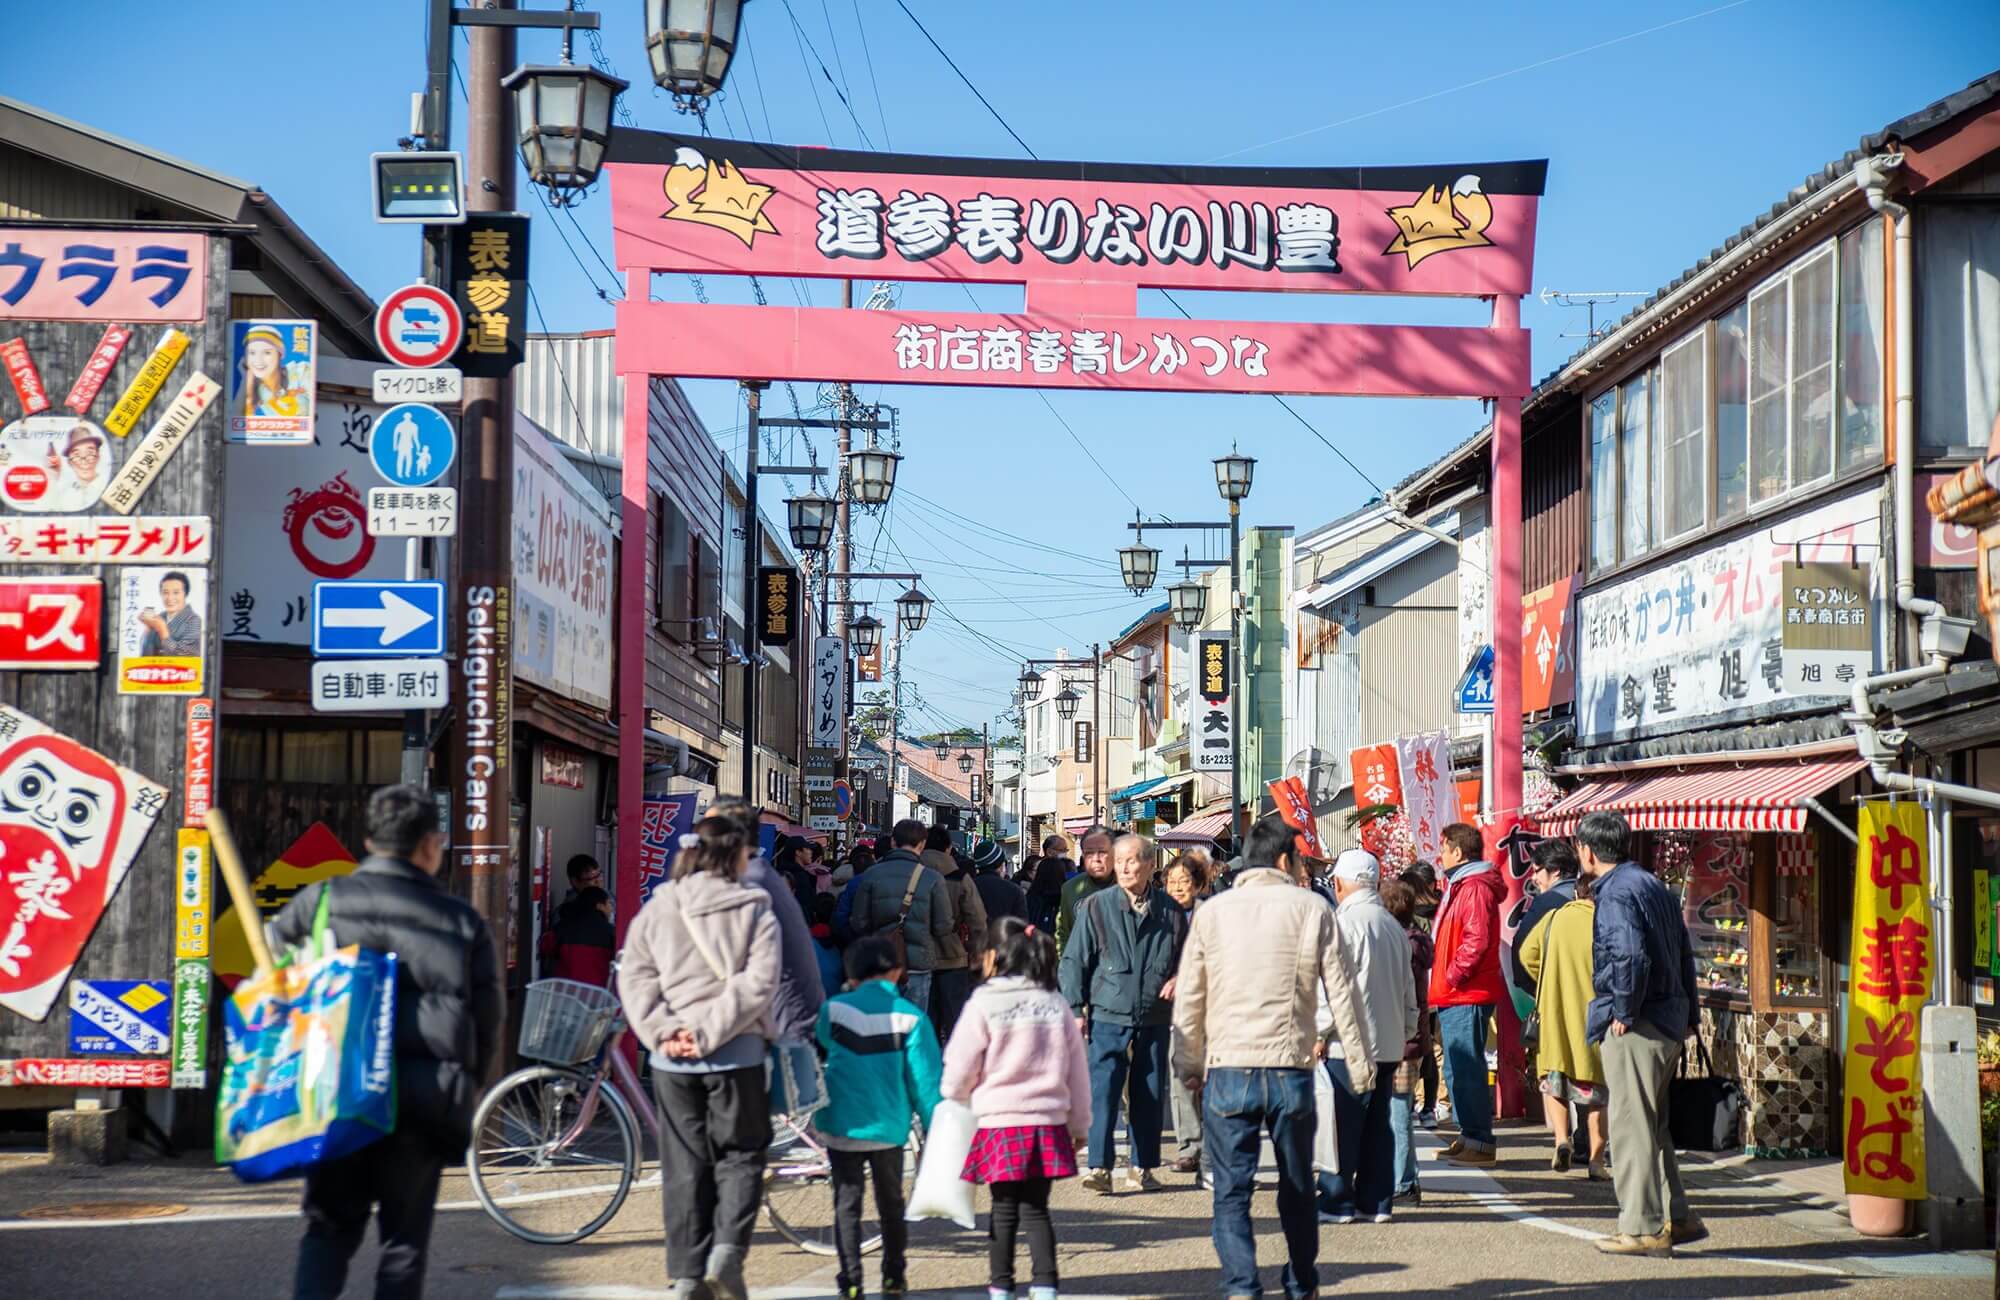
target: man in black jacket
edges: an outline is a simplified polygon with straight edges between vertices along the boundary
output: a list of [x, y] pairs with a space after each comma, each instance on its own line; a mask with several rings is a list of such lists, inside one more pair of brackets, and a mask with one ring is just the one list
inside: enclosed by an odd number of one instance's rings
[[1006, 854], [999, 844], [991, 840], [981, 840], [975, 844], [971, 858], [974, 871], [974, 882], [984, 906], [988, 924], [1004, 916], [1028, 918], [1026, 892], [1005, 874]]
[[473, 1115], [497, 1050], [504, 1014], [504, 994], [493, 941], [485, 923], [469, 904], [448, 894], [434, 879], [445, 855], [434, 799], [411, 785], [378, 789], [368, 800], [366, 858], [351, 875], [300, 891], [269, 925], [273, 948], [296, 946], [310, 934], [322, 891], [330, 889], [329, 926], [335, 944], [396, 954], [395, 1025], [397, 1108], [396, 1131], [365, 1148], [311, 1169], [306, 1176], [303, 1209], [306, 1225], [297, 1260], [294, 1295], [302, 1300], [339, 1296], [374, 1206], [380, 1204], [381, 1253], [376, 1282], [376, 1297], [415, 1297], [422, 1293], [426, 1256], [442, 1167], [461, 1158], [469, 1143]]

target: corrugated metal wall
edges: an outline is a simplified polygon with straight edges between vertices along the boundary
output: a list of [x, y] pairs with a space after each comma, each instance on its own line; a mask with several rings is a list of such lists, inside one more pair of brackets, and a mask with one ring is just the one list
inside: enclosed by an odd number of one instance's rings
[[1463, 666], [1457, 658], [1457, 552], [1440, 544], [1375, 581], [1376, 602], [1360, 611], [1360, 734], [1363, 743], [1374, 743], [1412, 732], [1456, 727], [1451, 692]]
[[0, 218], [59, 220], [132, 220], [140, 207], [148, 201], [131, 189], [80, 173], [66, 167], [52, 166], [46, 159], [0, 142]]
[[613, 371], [613, 335], [607, 331], [581, 334], [528, 335], [522, 366], [516, 371], [516, 400], [520, 409], [559, 440], [571, 446], [615, 459], [621, 456], [624, 381]]
[[1586, 520], [1579, 402], [1571, 395], [1558, 396], [1547, 411], [1536, 412], [1533, 426], [1525, 430], [1523, 446], [1524, 592], [1531, 592], [1577, 573], [1583, 562]]

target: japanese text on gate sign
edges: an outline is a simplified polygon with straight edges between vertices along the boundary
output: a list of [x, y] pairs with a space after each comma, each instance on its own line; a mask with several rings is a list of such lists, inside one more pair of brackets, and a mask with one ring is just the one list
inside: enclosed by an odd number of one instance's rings
[[1926, 815], [1918, 803], [1860, 804], [1845, 1060], [1844, 1175], [1846, 1191], [1918, 1200], [1927, 1196], [1920, 1038], [1921, 1010], [1932, 990], [1934, 948], [1929, 901]]

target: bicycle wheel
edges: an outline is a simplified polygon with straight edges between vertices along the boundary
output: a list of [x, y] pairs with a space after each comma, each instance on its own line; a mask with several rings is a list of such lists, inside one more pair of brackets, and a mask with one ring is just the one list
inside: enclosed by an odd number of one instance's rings
[[[786, 1117], [775, 1123], [765, 1185], [765, 1213], [774, 1230], [797, 1247], [811, 1254], [831, 1257], [838, 1254], [834, 1237], [830, 1161], [822, 1144], [796, 1122]], [[904, 1199], [907, 1203], [921, 1152], [921, 1132], [914, 1123], [903, 1153], [902, 1167]], [[863, 1253], [873, 1253], [881, 1247], [881, 1234], [872, 1223], [874, 1202], [872, 1191], [863, 1199]]]
[[[636, 1126], [628, 1102], [608, 1081], [574, 1070], [538, 1065], [508, 1075], [486, 1095], [477, 1112], [466, 1164], [475, 1194], [487, 1213], [512, 1235], [537, 1244], [569, 1244], [589, 1235], [614, 1218], [628, 1194], [642, 1156]], [[595, 1085], [595, 1099], [586, 1123], [583, 1111]]]

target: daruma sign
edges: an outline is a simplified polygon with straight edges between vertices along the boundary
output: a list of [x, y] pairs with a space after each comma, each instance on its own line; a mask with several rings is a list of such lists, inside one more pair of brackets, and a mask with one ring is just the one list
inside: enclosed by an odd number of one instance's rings
[[619, 309], [619, 369], [694, 376], [1186, 391], [1515, 396], [1528, 391], [1528, 336], [1511, 323], [1490, 328], [1187, 320], [1138, 314], [1138, 289], [1352, 292], [1517, 298], [1530, 290], [1536, 210], [1547, 167], [1541, 161], [1375, 168], [1219, 168], [943, 158], [795, 148], [620, 130], [610, 150], [615, 254], [625, 271], [1024, 284], [1022, 312], [874, 311], [656, 303], [635, 292]]

